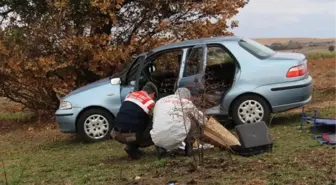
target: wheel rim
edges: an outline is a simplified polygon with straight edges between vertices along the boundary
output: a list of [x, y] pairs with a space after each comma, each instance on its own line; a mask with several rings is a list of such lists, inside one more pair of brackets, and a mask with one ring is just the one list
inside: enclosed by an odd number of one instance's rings
[[95, 114], [90, 116], [85, 120], [84, 125], [84, 130], [87, 136], [93, 139], [100, 139], [104, 137], [108, 132], [109, 128], [109, 124], [107, 120], [104, 116], [97, 114]]
[[264, 110], [261, 104], [258, 102], [254, 100], [247, 100], [240, 104], [240, 105], [238, 109], [238, 115], [240, 120], [244, 123], [251, 123], [258, 122], [262, 120], [264, 115]]

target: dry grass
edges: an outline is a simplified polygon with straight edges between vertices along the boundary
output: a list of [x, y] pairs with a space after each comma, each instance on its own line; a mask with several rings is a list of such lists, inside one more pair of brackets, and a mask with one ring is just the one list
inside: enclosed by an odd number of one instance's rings
[[19, 104], [15, 103], [14, 103], [6, 98], [2, 97], [0, 97], [0, 113], [8, 112], [12, 113], [21, 112], [23, 111], [23, 106]]
[[325, 51], [323, 52], [308, 52], [306, 55], [308, 60], [314, 60], [329, 59], [334, 59], [336, 58], [336, 54], [335, 52]]
[[317, 90], [324, 90], [329, 88], [333, 88], [335, 89], [336, 80], [335, 63], [336, 63], [335, 59], [328, 59], [324, 60], [309, 60], [308, 63], [308, 69], [310, 74], [314, 80], [314, 88]]

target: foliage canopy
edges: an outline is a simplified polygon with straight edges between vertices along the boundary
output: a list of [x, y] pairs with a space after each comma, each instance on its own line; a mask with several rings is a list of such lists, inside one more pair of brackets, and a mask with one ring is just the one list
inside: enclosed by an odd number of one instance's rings
[[112, 74], [124, 68], [131, 56], [165, 43], [182, 40], [223, 35], [233, 35], [227, 30], [238, 26], [236, 20], [230, 23], [227, 21], [237, 14], [239, 9], [247, 4], [248, 0], [139, 0], [113, 0], [109, 1], [95, 0], [58, 0], [54, 1], [48, 0], [0, 0], [0, 19], [2, 27], [0, 31], [0, 96], [4, 96], [22, 104], [31, 109], [42, 113], [46, 110], [53, 111], [57, 108], [58, 104], [57, 94], [64, 95], [70, 91], [81, 86]]

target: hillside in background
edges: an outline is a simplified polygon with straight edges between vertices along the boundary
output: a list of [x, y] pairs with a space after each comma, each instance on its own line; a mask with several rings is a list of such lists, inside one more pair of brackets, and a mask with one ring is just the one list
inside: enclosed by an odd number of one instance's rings
[[269, 45], [273, 43], [287, 43], [292, 40], [294, 42], [306, 43], [315, 42], [335, 42], [335, 38], [255, 38], [253, 39], [263, 44]]
[[313, 59], [314, 60], [335, 58], [336, 55], [335, 48], [336, 47], [335, 38], [256, 38], [253, 40], [255, 40], [263, 44], [276, 51], [289, 52], [296, 52], [305, 54], [309, 60]]

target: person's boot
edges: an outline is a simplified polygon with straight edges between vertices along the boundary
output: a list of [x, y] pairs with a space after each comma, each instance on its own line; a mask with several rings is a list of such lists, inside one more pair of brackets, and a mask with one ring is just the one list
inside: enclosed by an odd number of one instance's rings
[[185, 156], [192, 156], [193, 148], [193, 147], [192, 143], [188, 142], [185, 142], [185, 148], [184, 153], [185, 151]]
[[127, 146], [128, 147], [125, 147], [124, 151], [125, 149], [125, 151], [131, 159], [139, 159], [141, 156], [141, 154], [135, 149], [131, 147]]
[[142, 156], [146, 153], [144, 151], [139, 149], [141, 147], [137, 144], [133, 145], [130, 146], [134, 149], [135, 153], [136, 152], [141, 156]]
[[141, 156], [145, 155], [145, 151], [141, 150], [138, 148], [137, 147], [136, 152]]
[[167, 154], [167, 150], [164, 148], [157, 146], [155, 146], [157, 155], [157, 158], [160, 159], [166, 155]]

